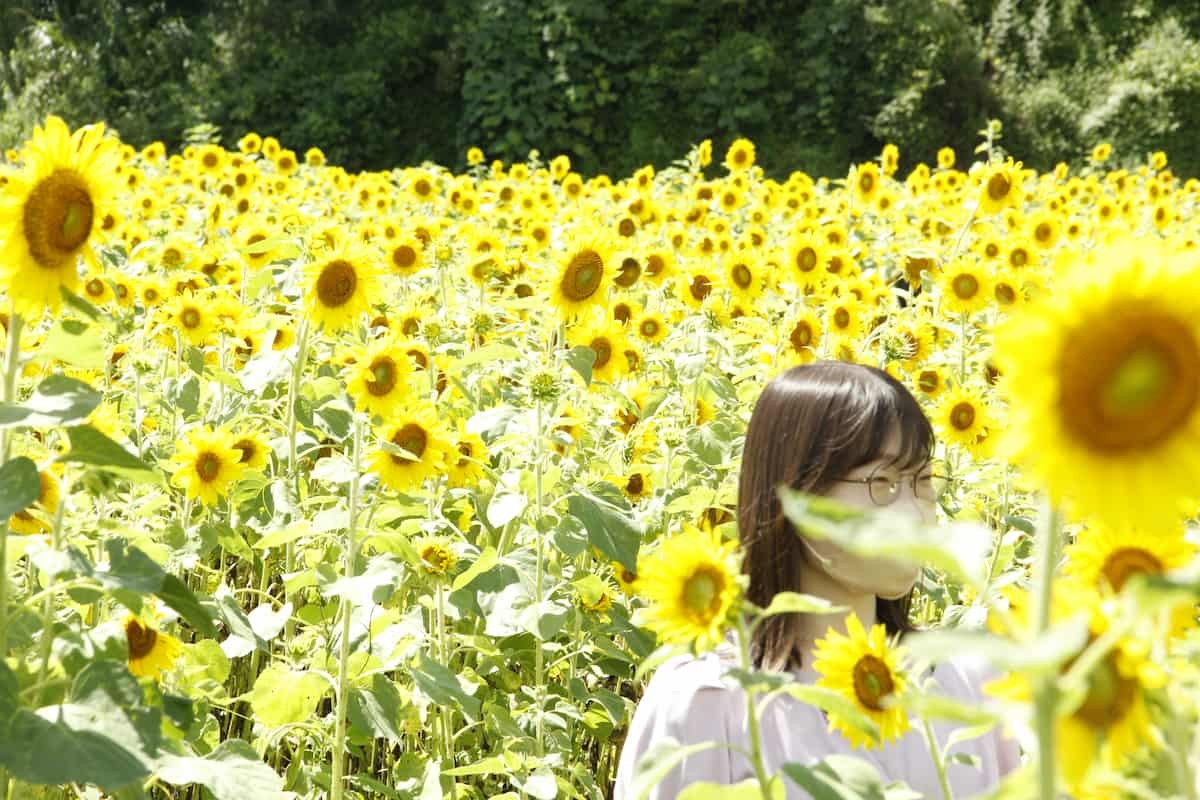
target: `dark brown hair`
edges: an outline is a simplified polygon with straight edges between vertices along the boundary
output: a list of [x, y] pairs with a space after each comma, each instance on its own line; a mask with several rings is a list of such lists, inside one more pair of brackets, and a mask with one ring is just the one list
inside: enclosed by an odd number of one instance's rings
[[[771, 380], [758, 399], [748, 425], [741, 462], [737, 508], [739, 534], [744, 555], [742, 570], [749, 578], [748, 600], [765, 608], [778, 591], [804, 591], [798, 584], [803, 553], [800, 539], [782, 512], [775, 488], [782, 483], [799, 490], [821, 494], [856, 467], [881, 457], [883, 445], [894, 426], [900, 434], [900, 449], [895, 464], [903, 469], [915, 468], [930, 460], [934, 437], [932, 427], [913, 395], [897, 380], [878, 368], [837, 361], [823, 361], [788, 369]], [[758, 628], [751, 643], [751, 658], [758, 669], [791, 670], [801, 666], [795, 635], [798, 614], [770, 616]], [[891, 634], [913, 630], [908, 618], [912, 592], [897, 600], [876, 599], [877, 617]]]

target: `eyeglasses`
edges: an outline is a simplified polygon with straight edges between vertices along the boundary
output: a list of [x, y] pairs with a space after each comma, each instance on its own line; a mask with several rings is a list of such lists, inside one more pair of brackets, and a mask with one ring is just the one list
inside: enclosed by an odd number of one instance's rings
[[867, 486], [871, 501], [878, 506], [888, 506], [895, 502], [899, 496], [902, 480], [910, 480], [913, 494], [917, 499], [935, 503], [948, 487], [948, 477], [934, 473], [925, 472], [893, 478], [878, 473], [884, 467], [880, 467], [868, 477], [853, 479], [846, 478], [834, 480], [839, 482], [863, 484]]

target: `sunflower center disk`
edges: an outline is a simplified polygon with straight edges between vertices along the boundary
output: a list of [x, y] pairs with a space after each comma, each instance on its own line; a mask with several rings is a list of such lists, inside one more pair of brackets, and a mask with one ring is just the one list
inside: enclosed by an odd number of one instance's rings
[[607, 339], [601, 338], [596, 338], [590, 344], [590, 348], [596, 353], [596, 358], [593, 364], [593, 369], [603, 368], [610, 360], [612, 353], [612, 345]]
[[208, 482], [215, 480], [219, 474], [221, 469], [221, 459], [213, 453], [207, 452], [200, 455], [196, 462], [196, 471], [201, 480]]
[[956, 429], [965, 431], [970, 429], [974, 423], [976, 414], [974, 407], [969, 403], [963, 402], [955, 405], [951, 412], [950, 416], [951, 422]]
[[863, 706], [874, 711], [883, 711], [882, 700], [893, 692], [894, 684], [891, 671], [883, 661], [872, 655], [863, 655], [855, 664], [853, 670], [853, 680], [856, 696]]
[[965, 274], [955, 277], [953, 284], [953, 290], [958, 297], [965, 300], [972, 298], [979, 292], [979, 282], [974, 276]]
[[684, 585], [683, 598], [684, 606], [698, 618], [709, 621], [716, 613], [720, 605], [720, 593], [723, 583], [721, 576], [706, 568], [702, 568], [689, 578]]
[[1001, 200], [1009, 194], [1011, 188], [1011, 184], [1008, 178], [1002, 174], [994, 174], [988, 181], [986, 189], [988, 196], [993, 200]]
[[70, 170], [59, 169], [39, 183], [32, 191], [24, 206], [23, 217], [23, 231], [33, 258], [41, 268], [56, 269], [65, 266], [67, 261], [86, 241], [91, 231], [94, 215], [93, 201], [80, 177]]
[[238, 450], [241, 454], [239, 459], [239, 463], [247, 463], [252, 460], [256, 452], [256, 447], [254, 443], [247, 439], [243, 439], [234, 444], [234, 448]]
[[191, 329], [199, 326], [201, 322], [201, 316], [199, 311], [193, 308], [187, 308], [181, 313], [180, 320], [184, 327]]
[[152, 651], [157, 639], [157, 633], [154, 629], [145, 627], [135, 620], [130, 620], [125, 627], [128, 645], [129, 658], [133, 660], [144, 658]]
[[[409, 452], [418, 460], [422, 457], [427, 445], [427, 435], [422, 427], [414, 423], [409, 423], [404, 426], [392, 437], [391, 442], [397, 446]], [[408, 460], [398, 455], [392, 455], [393, 461], [399, 464], [406, 464]]]
[[330, 262], [322, 271], [317, 282], [317, 294], [320, 301], [325, 307], [339, 307], [345, 304], [353, 297], [357, 284], [357, 274], [355, 268], [347, 262], [342, 260]]
[[366, 387], [371, 394], [378, 397], [385, 396], [390, 393], [396, 384], [395, 362], [389, 358], [381, 358], [373, 362], [369, 368], [373, 379], [366, 382]]
[[562, 287], [563, 294], [572, 301], [584, 301], [598, 290], [603, 269], [603, 263], [598, 253], [591, 250], [583, 250], [574, 256], [568, 264], [563, 278]]
[[393, 263], [399, 268], [406, 269], [412, 267], [416, 260], [416, 253], [413, 247], [402, 245], [394, 249], [392, 256]]
[[1136, 679], [1121, 677], [1110, 658], [1093, 669], [1089, 675], [1087, 696], [1081, 705], [1074, 713], [1075, 717], [1093, 729], [1105, 730], [1123, 718], [1136, 697], [1137, 683]]
[[732, 271], [732, 277], [735, 284], [744, 290], [750, 286], [752, 279], [752, 274], [749, 268], [743, 264], [737, 264]]
[[1149, 448], [1164, 442], [1186, 426], [1195, 413], [1200, 396], [1200, 350], [1190, 330], [1178, 319], [1148, 312], [1115, 316], [1107, 326], [1084, 326], [1067, 341], [1062, 353], [1063, 374], [1059, 408], [1065, 427], [1083, 447], [1106, 454], [1117, 454]]
[[1101, 572], [1115, 591], [1121, 591], [1128, 579], [1135, 575], [1142, 574], [1157, 575], [1164, 571], [1163, 565], [1159, 559], [1145, 550], [1138, 548], [1119, 548], [1109, 555], [1101, 569]]

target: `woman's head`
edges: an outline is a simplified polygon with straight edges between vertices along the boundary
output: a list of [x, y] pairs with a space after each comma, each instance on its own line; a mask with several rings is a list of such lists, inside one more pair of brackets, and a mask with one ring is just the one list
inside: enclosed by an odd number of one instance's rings
[[[762, 391], [751, 417], [743, 450], [738, 499], [738, 527], [744, 553], [743, 571], [749, 576], [749, 601], [764, 607], [779, 591], [805, 591], [798, 583], [803, 565], [820, 570], [852, 590], [877, 594], [877, 618], [892, 632], [907, 630], [911, 589], [919, 573], [896, 563], [856, 557], [826, 541], [802, 539], [783, 515], [775, 490], [781, 482], [795, 489], [831, 496], [855, 506], [868, 507], [885, 503], [897, 510], [932, 520], [933, 506], [926, 489], [912, 479], [916, 474], [926, 478], [933, 444], [933, 429], [910, 391], [888, 374], [876, 368], [842, 362], [827, 361], [792, 368], [774, 378]], [[792, 614], [768, 618], [757, 630], [752, 650], [757, 664], [776, 669], [798, 666], [795, 637], [796, 619]]]

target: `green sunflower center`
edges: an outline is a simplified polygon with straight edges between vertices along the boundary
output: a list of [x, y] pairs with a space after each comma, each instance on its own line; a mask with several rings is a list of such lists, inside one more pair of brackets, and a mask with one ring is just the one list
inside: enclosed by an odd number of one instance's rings
[[856, 697], [862, 706], [874, 711], [883, 711], [882, 700], [894, 691], [894, 682], [891, 671], [884, 661], [873, 655], [867, 654], [859, 658], [853, 669], [853, 683]]
[[592, 296], [599, 288], [604, 266], [602, 258], [595, 250], [583, 249], [574, 255], [568, 263], [563, 275], [560, 287], [563, 295], [568, 299], [575, 302], [581, 302]]
[[195, 470], [200, 479], [206, 483], [214, 481], [220, 475], [222, 463], [220, 457], [211, 452], [202, 452], [195, 462]]
[[387, 396], [395, 387], [397, 383], [397, 376], [396, 363], [391, 357], [381, 356], [372, 361], [369, 370], [372, 377], [366, 381], [366, 387], [369, 393], [377, 397]]
[[707, 565], [699, 568], [684, 581], [681, 599], [685, 608], [696, 618], [705, 622], [710, 621], [716, 616], [720, 609], [722, 593], [725, 587], [725, 577], [716, 569]]

